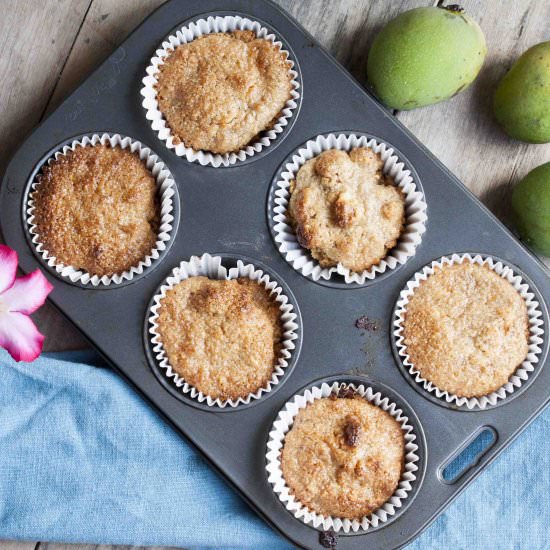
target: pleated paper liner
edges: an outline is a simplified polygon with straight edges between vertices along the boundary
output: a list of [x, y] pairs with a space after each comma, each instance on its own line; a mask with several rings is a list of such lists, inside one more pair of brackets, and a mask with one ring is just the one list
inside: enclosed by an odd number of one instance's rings
[[[397, 302], [393, 320], [393, 336], [399, 358], [406, 371], [413, 381], [431, 395], [448, 405], [464, 408], [468, 410], [482, 410], [500, 403], [520, 388], [529, 378], [533, 373], [541, 357], [544, 333], [544, 321], [540, 305], [535, 294], [521, 276], [503, 262], [490, 256], [466, 254], [453, 254], [433, 261], [418, 272], [408, 282], [400, 294]], [[403, 325], [409, 301], [415, 291], [436, 269], [466, 262], [488, 267], [511, 284], [524, 300], [527, 308], [529, 332], [528, 353], [525, 359], [506, 383], [497, 390], [485, 396], [468, 398], [455, 395], [443, 390], [424, 378], [411, 361], [404, 340], [404, 329]]]
[[[270, 213], [276, 245], [286, 260], [293, 268], [314, 281], [329, 281], [336, 275], [340, 275], [347, 284], [363, 284], [381, 274], [394, 269], [403, 264], [414, 255], [426, 229], [427, 207], [423, 194], [414, 179], [412, 173], [390, 145], [364, 135], [348, 133], [321, 135], [305, 143], [285, 166], [279, 178], [276, 182]], [[380, 155], [384, 163], [383, 172], [394, 180], [395, 184], [403, 193], [405, 200], [405, 223], [397, 243], [379, 263], [361, 272], [352, 272], [341, 264], [328, 268], [323, 268], [310, 252], [299, 244], [287, 211], [290, 198], [290, 186], [302, 166], [309, 160], [330, 149], [348, 151], [360, 147], [367, 147]]]
[[[266, 468], [269, 482], [283, 505], [297, 519], [320, 530], [332, 530], [345, 533], [361, 533], [380, 526], [391, 520], [405, 504], [417, 484], [421, 481], [422, 473], [420, 466], [419, 448], [421, 443], [407, 415], [395, 402], [365, 383], [349, 383], [338, 381], [315, 384], [302, 393], [296, 395], [288, 401], [278, 414], [269, 434], [266, 457]], [[341, 518], [318, 514], [300, 502], [291, 492], [285, 481], [281, 467], [281, 455], [286, 435], [290, 430], [299, 411], [316, 400], [338, 394], [339, 390], [344, 387], [352, 389], [368, 401], [390, 414], [400, 424], [405, 440], [405, 458], [403, 471], [397, 488], [389, 499], [379, 508], [368, 516], [358, 519]]]
[[[146, 70], [147, 75], [143, 80], [141, 94], [144, 98], [142, 104], [146, 111], [146, 117], [160, 140], [178, 156], [185, 157], [188, 161], [215, 167], [227, 167], [246, 160], [261, 152], [272, 145], [289, 124], [291, 117], [295, 116], [301, 97], [301, 86], [297, 63], [278, 37], [260, 23], [238, 15], [232, 16], [209, 16], [186, 25], [170, 36], [160, 45]], [[199, 37], [212, 33], [231, 32], [238, 30], [249, 30], [254, 32], [258, 38], [268, 40], [278, 47], [289, 63], [292, 82], [291, 96], [272, 126], [261, 133], [257, 139], [237, 152], [219, 154], [187, 147], [181, 140], [177, 140], [166, 122], [158, 104], [156, 86], [160, 67], [168, 56], [179, 46], [190, 42]]]
[[[252, 264], [238, 259], [235, 267], [225, 267], [223, 256], [214, 256], [206, 253], [201, 256], [193, 256], [187, 261], [182, 261], [165, 281], [153, 298], [148, 317], [148, 332], [154, 358], [157, 366], [166, 378], [170, 380], [177, 389], [182, 394], [210, 407], [233, 408], [250, 403], [273, 391], [286, 374], [298, 344], [300, 325], [299, 316], [292, 302], [285, 293], [282, 286], [266, 272]], [[228, 280], [243, 277], [256, 281], [265, 287], [279, 305], [283, 330], [283, 340], [280, 353], [271, 378], [267, 385], [244, 397], [225, 400], [208, 396], [184, 380], [171, 366], [158, 329], [159, 312], [167, 292], [180, 282], [193, 276], [203, 276], [213, 279]]]
[[174, 205], [173, 198], [176, 193], [174, 180], [171, 173], [162, 160], [147, 147], [137, 140], [117, 134], [95, 134], [76, 139], [55, 152], [43, 165], [49, 165], [70, 151], [74, 151], [79, 147], [90, 147], [100, 144], [129, 150], [137, 155], [155, 178], [160, 205], [160, 222], [156, 241], [153, 249], [141, 260], [128, 270], [111, 275], [98, 276], [87, 272], [74, 266], [64, 264], [45, 248], [42, 242], [34, 219], [35, 203], [35, 194], [40, 183], [40, 170], [31, 184], [27, 199], [25, 210], [27, 228], [31, 243], [41, 261], [60, 277], [72, 283], [93, 287], [106, 287], [115, 286], [131, 280], [145, 272], [157, 261], [173, 237], [174, 215]]

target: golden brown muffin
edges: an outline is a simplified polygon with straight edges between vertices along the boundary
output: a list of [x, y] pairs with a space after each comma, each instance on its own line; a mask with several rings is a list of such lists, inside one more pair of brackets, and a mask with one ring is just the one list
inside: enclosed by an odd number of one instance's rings
[[170, 365], [185, 381], [207, 396], [224, 400], [242, 398], [268, 385], [278, 360], [283, 332], [279, 306], [262, 284], [246, 278], [231, 280], [212, 280], [202, 276], [195, 276], [182, 281], [166, 293], [159, 309], [158, 330]]
[[257, 38], [253, 31], [234, 31], [234, 32], [209, 34], [177, 47], [159, 68], [156, 87], [159, 107], [177, 143], [183, 142], [188, 147], [220, 154], [238, 151], [255, 140], [257, 135], [271, 127], [291, 96], [292, 80], [289, 63], [278, 47], [268, 40]]
[[56, 261], [98, 276], [117, 274], [135, 266], [151, 252], [156, 242], [160, 216], [160, 211], [155, 178], [136, 154], [124, 149], [107, 145], [76, 147], [44, 168], [33, 196], [36, 231], [39, 241]]
[[423, 377], [442, 390], [461, 397], [477, 397], [489, 394], [504, 385], [527, 356], [529, 332], [527, 308], [523, 299], [509, 282], [487, 267], [465, 262], [439, 268], [415, 290], [407, 306], [404, 321], [404, 341], [411, 362]]
[[403, 194], [390, 177], [383, 174], [383, 162], [378, 154], [367, 148], [357, 148], [350, 151], [329, 150], [308, 161], [300, 168], [292, 185], [289, 206], [289, 213], [299, 244], [310, 250], [313, 257], [318, 260], [322, 267], [331, 267], [340, 264], [354, 272], [361, 272], [379, 263], [395, 245], [402, 231], [405, 214], [405, 202]]
[[348, 397], [331, 397], [318, 399], [299, 411], [290, 430], [285, 436], [281, 459], [281, 467], [284, 479], [294, 497], [311, 510], [319, 514], [358, 520], [380, 508], [392, 495], [397, 488], [404, 468], [405, 444], [403, 432], [398, 422], [388, 413], [359, 396], [353, 394]]

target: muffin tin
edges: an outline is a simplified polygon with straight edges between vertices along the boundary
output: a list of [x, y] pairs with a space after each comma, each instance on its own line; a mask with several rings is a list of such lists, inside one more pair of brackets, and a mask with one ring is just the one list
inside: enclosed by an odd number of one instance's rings
[[[418, 437], [420, 471], [410, 496], [388, 521], [339, 538], [338, 549], [398, 549], [413, 539], [503, 450], [549, 401], [550, 370], [546, 366], [548, 350], [548, 312], [543, 298], [550, 295], [550, 279], [544, 266], [385, 109], [381, 106], [292, 19], [271, 2], [240, 0], [171, 0], [158, 9], [22, 144], [7, 169], [0, 188], [0, 225], [5, 241], [19, 252], [20, 266], [26, 273], [41, 267], [55, 287], [50, 299], [87, 337], [105, 359], [184, 435], [267, 522], [299, 548], [320, 549], [319, 530], [300, 521], [287, 511], [267, 481], [266, 462], [268, 435], [281, 407], [306, 387], [328, 380], [354, 381], [384, 391], [404, 410], [409, 410]], [[406, 263], [360, 285], [343, 283], [337, 277], [320, 285], [299, 273], [282, 257], [271, 235], [269, 212], [273, 185], [285, 159], [309, 140], [326, 133], [366, 133], [392, 146], [411, 168], [428, 204], [426, 230], [415, 254]], [[545, 332], [536, 376], [531, 375], [518, 391], [495, 407], [467, 412], [447, 405], [417, 386], [392, 352], [394, 307], [400, 292], [410, 278], [432, 260], [458, 251], [499, 257], [525, 279], [540, 300]], [[168, 150], [147, 121], [140, 91], [147, 66], [159, 45], [175, 28], [211, 15], [242, 15], [272, 30], [292, 54], [301, 80], [301, 102], [284, 131], [260, 153], [225, 169], [192, 163]], [[180, 261], [205, 252], [236, 261], [243, 258], [266, 269], [291, 295], [302, 323], [291, 366], [274, 390], [247, 404], [233, 408], [201, 407], [175, 392], [158, 373], [148, 342], [147, 323], [151, 298]], [[173, 236], [158, 259], [143, 273], [119, 285], [91, 287], [73, 284], [46, 267], [30, 242], [25, 219], [27, 192], [41, 164], [63, 145], [86, 135], [105, 132], [128, 136], [151, 148], [169, 168], [176, 182]], [[491, 448], [454, 483], [444, 482], [441, 469], [485, 426], [497, 435]], [[354, 322], [365, 314], [371, 322], [366, 330], [357, 329]]]

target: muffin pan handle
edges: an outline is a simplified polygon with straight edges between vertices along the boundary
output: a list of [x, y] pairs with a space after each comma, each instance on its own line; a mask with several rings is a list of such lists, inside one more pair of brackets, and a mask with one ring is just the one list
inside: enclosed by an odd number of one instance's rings
[[443, 483], [450, 484], [454, 484], [469, 471], [476, 467], [498, 440], [498, 435], [495, 429], [490, 426], [483, 426], [468, 438], [465, 442], [438, 470], [438, 477]]

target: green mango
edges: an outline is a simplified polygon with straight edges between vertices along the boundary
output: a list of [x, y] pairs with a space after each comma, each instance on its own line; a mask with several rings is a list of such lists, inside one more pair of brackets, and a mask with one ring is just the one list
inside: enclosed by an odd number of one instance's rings
[[440, 102], [457, 94], [471, 84], [478, 74], [484, 61], [487, 50], [484, 35], [477, 23], [457, 6], [443, 7], [421, 7], [401, 13], [384, 27], [376, 37], [370, 50], [367, 65], [367, 79], [374, 94], [388, 107], [401, 110], [408, 110]]
[[550, 40], [534, 46], [521, 55], [501, 81], [495, 93], [493, 106], [496, 118], [506, 132], [513, 138], [530, 143], [545, 143], [550, 142]]
[[523, 240], [534, 249], [546, 256], [550, 256], [550, 162], [533, 169], [514, 189], [512, 196], [512, 205], [516, 226]]

